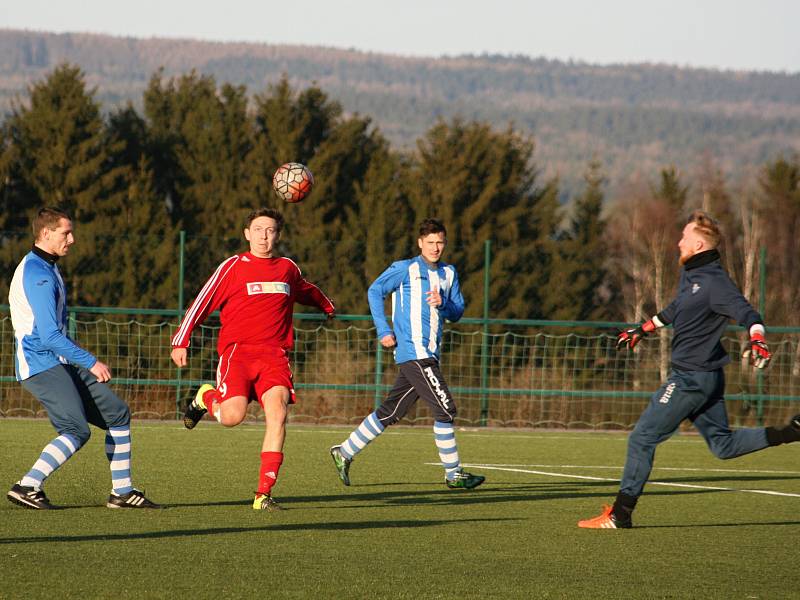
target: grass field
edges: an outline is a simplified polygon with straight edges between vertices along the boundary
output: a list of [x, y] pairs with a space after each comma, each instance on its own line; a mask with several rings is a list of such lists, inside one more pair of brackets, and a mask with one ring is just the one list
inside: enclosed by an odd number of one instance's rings
[[[783, 446], [727, 462], [714, 459], [698, 436], [679, 435], [659, 448], [653, 480], [666, 485], [648, 485], [636, 513], [633, 530], [580, 530], [575, 521], [597, 514], [602, 504], [613, 499], [625, 451], [626, 434], [467, 429], [457, 432], [462, 461], [488, 478], [483, 487], [471, 492], [446, 490], [429, 427], [389, 430], [354, 461], [349, 489], [339, 484], [327, 448], [341, 441], [350, 429], [290, 425], [284, 466], [274, 494], [288, 510], [264, 514], [250, 509], [263, 427], [250, 425], [228, 430], [206, 421], [190, 432], [177, 423], [133, 423], [135, 484], [167, 508], [160, 511], [115, 511], [104, 508], [110, 481], [100, 432], [46, 484], [49, 498], [66, 509], [41, 513], [0, 502], [0, 597], [5, 598], [635, 598], [796, 598], [800, 527], [800, 446]], [[5, 492], [30, 466], [54, 433], [45, 420], [0, 419], [0, 484]]]

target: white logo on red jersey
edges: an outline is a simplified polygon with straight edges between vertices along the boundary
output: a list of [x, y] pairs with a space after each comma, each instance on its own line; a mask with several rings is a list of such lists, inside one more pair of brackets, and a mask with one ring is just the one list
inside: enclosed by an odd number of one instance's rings
[[288, 283], [282, 282], [247, 282], [247, 291], [248, 295], [267, 294], [281, 294], [290, 295], [290, 287]]

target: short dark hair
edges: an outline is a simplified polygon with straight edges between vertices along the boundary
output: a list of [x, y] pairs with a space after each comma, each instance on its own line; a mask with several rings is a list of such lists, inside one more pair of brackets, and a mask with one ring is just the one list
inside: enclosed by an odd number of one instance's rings
[[264, 207], [252, 210], [247, 216], [245, 224], [245, 228], [248, 230], [252, 221], [259, 217], [265, 217], [272, 218], [276, 223], [278, 232], [281, 232], [283, 228], [285, 220], [281, 212], [276, 209]]
[[32, 222], [32, 226], [34, 238], [38, 240], [42, 230], [46, 228], [54, 231], [58, 226], [61, 219], [66, 219], [71, 221], [71, 218], [67, 212], [59, 208], [50, 206], [41, 208], [38, 211]]
[[419, 230], [419, 238], [425, 237], [430, 234], [443, 233], [446, 239], [447, 233], [444, 224], [440, 221], [435, 219], [427, 218], [420, 223]]
[[701, 210], [694, 210], [690, 215], [686, 224], [694, 223], [696, 231], [702, 235], [713, 249], [718, 247], [722, 240], [722, 233], [718, 222], [707, 213]]

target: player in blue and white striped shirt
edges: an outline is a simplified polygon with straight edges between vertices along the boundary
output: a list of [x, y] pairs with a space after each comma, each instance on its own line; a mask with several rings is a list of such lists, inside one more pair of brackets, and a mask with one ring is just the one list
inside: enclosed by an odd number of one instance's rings
[[[420, 226], [418, 244], [421, 254], [415, 258], [395, 262], [373, 282], [368, 291], [368, 298], [379, 341], [384, 348], [395, 348], [395, 359], [398, 364], [399, 374], [385, 401], [359, 425], [343, 443], [332, 447], [330, 451], [341, 480], [349, 486], [349, 468], [354, 457], [389, 426], [399, 421], [420, 397], [430, 405], [435, 418], [434, 437], [445, 473], [446, 485], [451, 488], [472, 489], [483, 483], [485, 477], [464, 472], [461, 467], [455, 439], [453, 423], [456, 412], [455, 404], [439, 368], [440, 352], [444, 320], [459, 321], [464, 311], [464, 304], [455, 267], [440, 261], [446, 245], [446, 229], [440, 221], [428, 218]], [[392, 294], [392, 328], [388, 324], [384, 311], [384, 299]]]
[[35, 239], [33, 249], [22, 260], [16, 269], [10, 285], [9, 302], [15, 338], [15, 369], [18, 382], [41, 402], [58, 434], [43, 450], [31, 468], [6, 494], [10, 501], [26, 508], [37, 509], [53, 509], [42, 488], [46, 479], [78, 451], [90, 438], [89, 423], [106, 431], [105, 448], [111, 470], [112, 490], [106, 505], [110, 508], [159, 508], [132, 485], [130, 464], [131, 460], [130, 415], [128, 407], [106, 384], [111, 378], [110, 368], [67, 336], [66, 287], [56, 264], [59, 258], [65, 256], [74, 242], [72, 223], [67, 213], [57, 208], [44, 208], [39, 210], [33, 224]]

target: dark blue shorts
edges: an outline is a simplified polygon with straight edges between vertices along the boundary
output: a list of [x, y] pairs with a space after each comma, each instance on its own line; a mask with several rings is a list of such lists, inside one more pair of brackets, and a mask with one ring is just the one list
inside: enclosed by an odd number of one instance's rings
[[104, 383], [98, 382], [94, 375], [85, 368], [61, 364], [37, 374], [21, 382], [24, 388], [37, 398], [44, 407], [53, 426], [59, 434], [71, 434], [78, 438], [83, 445], [90, 437], [89, 424], [105, 430], [111, 427], [126, 426], [130, 421], [130, 412], [127, 405]]

